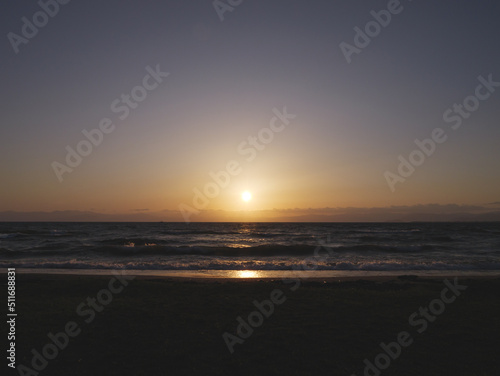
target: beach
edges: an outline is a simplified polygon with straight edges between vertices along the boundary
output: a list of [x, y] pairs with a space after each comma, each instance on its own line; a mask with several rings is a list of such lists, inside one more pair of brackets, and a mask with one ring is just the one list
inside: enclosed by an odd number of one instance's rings
[[[404, 375], [498, 375], [498, 339], [500, 332], [500, 278], [484, 276], [480, 278], [444, 276], [421, 277], [408, 275], [399, 277], [282, 279], [268, 278], [191, 278], [156, 276], [135, 276], [131, 273], [117, 272], [106, 275], [80, 275], [74, 274], [16, 273], [16, 366], [24, 365], [23, 375], [31, 371], [49, 375], [148, 375], [155, 374], [192, 375]], [[6, 274], [1, 274], [2, 281], [7, 281]]]
[[494, 1], [260, 1], [226, 0], [200, 1], [100, 1], [39, 0], [9, 2], [1, 14], [5, 39], [2, 54], [0, 157], [0, 302], [3, 314], [0, 376], [323, 376], [500, 376], [500, 125], [500, 50], [494, 47], [500, 34], [500, 6]]

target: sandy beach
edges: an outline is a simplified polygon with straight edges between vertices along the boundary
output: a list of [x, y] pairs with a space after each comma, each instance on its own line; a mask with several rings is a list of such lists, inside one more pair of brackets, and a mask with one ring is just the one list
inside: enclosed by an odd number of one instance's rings
[[500, 278], [407, 277], [373, 277], [369, 279], [309, 279], [305, 280], [188, 278], [151, 276], [44, 274], [16, 273], [16, 367], [24, 366], [22, 375], [32, 371], [50, 375], [148, 375], [162, 373], [178, 375], [410, 375], [495, 375], [498, 371], [498, 347], [500, 304]]
[[324, 0], [100, 1], [39, 0], [7, 2], [0, 14], [3, 33], [0, 127], [0, 304], [3, 308], [1, 376], [481, 376], [500, 376], [500, 106], [500, 49], [500, 5], [493, 1], [340, 1]]

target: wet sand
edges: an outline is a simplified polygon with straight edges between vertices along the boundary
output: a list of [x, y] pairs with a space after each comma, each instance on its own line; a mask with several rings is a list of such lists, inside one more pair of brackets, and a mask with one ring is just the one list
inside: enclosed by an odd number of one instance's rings
[[[446, 276], [450, 285], [468, 286], [455, 296], [442, 277], [393, 276], [364, 278], [273, 279], [253, 278], [234, 279], [162, 277], [158, 276], [86, 275], [36, 274], [17, 273], [16, 364], [32, 368], [33, 352], [50, 355], [51, 333], [60, 340], [56, 358], [36, 363], [41, 369], [41, 375], [145, 375], [158, 374], [193, 375], [363, 375], [367, 364], [386, 366], [381, 375], [496, 375], [499, 367], [498, 357], [500, 329], [500, 278], [464, 278], [454, 281], [451, 275]], [[405, 331], [409, 335], [403, 345], [397, 345], [399, 335]], [[393, 359], [380, 347], [382, 342], [392, 350]], [[418, 312], [422, 306], [432, 320]], [[377, 374], [373, 367], [367, 374]], [[6, 282], [6, 275], [1, 273], [0, 278]]]

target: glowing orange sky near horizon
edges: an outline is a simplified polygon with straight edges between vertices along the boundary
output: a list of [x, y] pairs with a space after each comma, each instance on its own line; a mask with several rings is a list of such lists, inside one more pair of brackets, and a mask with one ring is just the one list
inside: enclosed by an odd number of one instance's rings
[[[258, 7], [256, 1], [228, 14], [228, 22], [221, 22], [211, 5], [183, 2], [172, 8], [168, 3], [128, 1], [117, 8], [111, 3], [102, 3], [98, 13], [87, 3], [46, 27], [17, 54], [11, 51], [3, 57], [3, 76], [0, 96], [5, 106], [0, 115], [1, 168], [0, 211], [28, 212], [77, 210], [104, 213], [149, 213], [167, 210], [179, 212], [180, 205], [195, 207], [197, 189], [206, 196], [207, 185], [215, 184], [211, 173], [228, 172], [228, 165], [234, 161], [230, 182], [219, 184], [199, 208], [209, 211], [212, 220], [225, 220], [228, 212], [245, 214], [276, 209], [343, 207], [366, 208], [437, 203], [479, 205], [500, 201], [499, 90], [493, 91], [456, 131], [442, 118], [446, 110], [475, 94], [479, 75], [500, 80], [493, 68], [500, 66], [500, 52], [493, 48], [499, 28], [493, 3], [480, 7], [468, 2], [449, 14], [449, 3], [412, 3], [412, 12], [406, 11], [349, 64], [338, 47], [343, 40], [353, 42], [353, 28], [369, 18], [373, 3], [318, 1], [315, 5], [296, 1], [292, 7], [270, 2]], [[416, 148], [415, 140], [427, 140], [438, 126], [445, 130], [448, 138], [392, 192], [383, 173], [398, 171], [399, 155], [407, 159]], [[98, 128], [105, 117], [116, 127], [60, 181], [53, 168], [54, 162], [65, 163], [68, 147], [76, 149], [86, 133]], [[22, 16], [33, 14], [30, 3], [15, 3], [9, 8], [14, 16], [5, 17], [5, 29], [18, 30]], [[112, 104], [145, 93], [122, 120]], [[240, 196], [248, 189], [253, 199], [245, 203]], [[472, 13], [486, 26], [479, 29]], [[169, 73], [159, 77], [153, 70]], [[283, 112], [294, 115], [284, 119]]]

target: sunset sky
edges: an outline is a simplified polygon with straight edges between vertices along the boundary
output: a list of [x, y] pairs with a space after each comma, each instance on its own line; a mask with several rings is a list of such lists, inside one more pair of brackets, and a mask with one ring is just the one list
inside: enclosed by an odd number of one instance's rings
[[[34, 1], [4, 2], [0, 13], [2, 36], [1, 53], [0, 172], [0, 211], [30, 212], [75, 211], [115, 214], [170, 212], [168, 219], [183, 220], [178, 208], [183, 204], [197, 210], [192, 200], [214, 179], [209, 175], [231, 167], [234, 173], [224, 185], [198, 209], [211, 211], [210, 220], [225, 220], [227, 211], [240, 213], [235, 220], [260, 219], [244, 212], [280, 210], [335, 208], [376, 208], [435, 204], [483, 206], [500, 201], [500, 147], [500, 83], [500, 52], [498, 48], [500, 5], [493, 1], [444, 0], [440, 1], [388, 1], [396, 12], [369, 44], [347, 58], [339, 45], [344, 42], [355, 47], [355, 27], [362, 29], [375, 17], [369, 12], [389, 9], [387, 1], [350, 1], [246, 0], [218, 15], [212, 1], [165, 1], [141, 0], [73, 1], [59, 6], [54, 17], [40, 15], [41, 6]], [[399, 155], [408, 160], [417, 147], [414, 141], [431, 138], [435, 128], [442, 128], [441, 141], [408, 178], [389, 186], [386, 171], [398, 175]], [[54, 166], [67, 165], [68, 146], [73, 149], [101, 124], [109, 133], [101, 132], [102, 140], [79, 164], [58, 176]], [[46, 23], [30, 39], [23, 36], [24, 20]], [[472, 108], [458, 124], [456, 104]], [[143, 97], [127, 106], [123, 96], [133, 94]], [[241, 196], [247, 190], [253, 197], [246, 203]], [[290, 119], [273, 119], [286, 110]], [[259, 146], [252, 146], [249, 137], [256, 136]], [[46, 0], [54, 14], [54, 2]], [[448, 122], [442, 118], [449, 108]]]

